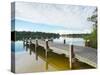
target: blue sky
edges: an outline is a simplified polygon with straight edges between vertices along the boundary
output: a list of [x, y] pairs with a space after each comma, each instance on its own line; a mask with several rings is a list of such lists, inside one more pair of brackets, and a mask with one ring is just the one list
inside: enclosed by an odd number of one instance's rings
[[48, 32], [52, 32], [52, 33], [56, 30], [61, 30], [59, 29], [66, 30], [66, 28], [62, 26], [52, 25], [40, 23], [34, 23], [26, 21], [15, 19], [17, 20], [12, 20], [15, 21], [15, 27], [16, 25], [15, 30], [20, 31], [37, 31]]
[[15, 13], [15, 18], [15, 20], [13, 16], [12, 18], [12, 21], [15, 21], [15, 30], [20, 31], [37, 31], [48, 32], [64, 34], [75, 33], [90, 33], [92, 29], [92, 23], [88, 21], [87, 22], [87, 17], [91, 16], [96, 7], [94, 6], [79, 6], [60, 4], [52, 4], [38, 3], [22, 2], [16, 2], [16, 6], [15, 11], [17, 12], [14, 12], [12, 9], [12, 14]]

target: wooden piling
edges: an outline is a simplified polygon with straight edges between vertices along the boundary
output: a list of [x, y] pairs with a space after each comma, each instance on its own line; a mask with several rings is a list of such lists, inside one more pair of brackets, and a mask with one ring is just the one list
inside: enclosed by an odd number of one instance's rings
[[46, 40], [46, 44], [45, 55], [46, 59], [47, 58], [47, 54], [48, 44], [48, 40]]
[[38, 39], [34, 40], [36, 41], [35, 44], [35, 50], [36, 56], [36, 60], [38, 60], [38, 55], [37, 51], [38, 43]]
[[46, 39], [46, 47], [45, 52], [46, 64], [46, 70], [48, 70], [48, 59], [47, 61], [48, 57], [48, 51], [49, 47], [48, 43], [48, 39]]
[[75, 59], [74, 46], [72, 45], [71, 44], [70, 49], [69, 53], [70, 51], [69, 56], [69, 66], [71, 70], [73, 66], [74, 61], [75, 63]]
[[30, 52], [30, 56], [32, 54], [31, 47], [30, 50], [29, 49]]
[[[74, 56], [75, 54], [75, 58], [73, 59], [75, 59], [75, 63], [73, 64], [75, 67], [77, 60], [78, 62], [78, 60], [88, 64], [96, 68], [97, 66], [97, 50], [93, 48], [88, 47], [74, 46], [74, 48], [72, 49], [76, 50], [77, 48], [77, 53], [75, 50]], [[58, 44], [54, 42], [52, 42], [54, 43], [50, 42], [49, 47], [54, 51], [58, 51], [62, 54], [66, 54], [66, 56], [71, 56], [68, 54], [72, 52], [70, 52], [71, 50], [71, 45], [67, 45], [66, 43], [66, 45], [62, 44]], [[39, 42], [41, 42], [38, 44], [46, 49], [46, 41], [44, 41], [40, 40]], [[35, 44], [35, 40], [34, 40], [31, 42]], [[64, 50], [67, 49], [68, 49], [69, 47], [69, 50]], [[88, 50], [88, 54], [87, 52]], [[88, 56], [88, 57], [87, 58], [87, 56]], [[70, 58], [69, 57], [69, 59], [70, 59]], [[73, 60], [72, 59], [72, 61], [73, 61]], [[69, 60], [69, 62], [70, 62], [70, 61]], [[74, 67], [73, 66], [73, 68], [74, 68]]]
[[66, 40], [64, 38], [64, 44], [66, 44]]
[[46, 49], [49, 49], [48, 40], [47, 38], [46, 43]]
[[32, 39], [30, 38], [29, 37], [30, 45], [32, 44]]

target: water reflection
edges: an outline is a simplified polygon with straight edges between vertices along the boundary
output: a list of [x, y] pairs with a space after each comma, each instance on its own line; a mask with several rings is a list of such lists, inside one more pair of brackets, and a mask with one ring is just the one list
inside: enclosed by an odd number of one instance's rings
[[[42, 47], [41, 46], [35, 47], [35, 45], [33, 44], [30, 45], [26, 44], [26, 45], [22, 43], [24, 42], [20, 41], [15, 41], [17, 42], [12, 42], [12, 47], [13, 45], [12, 49], [12, 53], [13, 57], [15, 56], [14, 60], [12, 57], [12, 62], [17, 62], [15, 63], [17, 64], [12, 63], [12, 65], [14, 64], [15, 68], [15, 72], [18, 73], [34, 72], [38, 72], [53, 71], [57, 71], [66, 70], [70, 70], [69, 65], [69, 59], [64, 55], [66, 54], [62, 54], [55, 52], [52, 51], [54, 50], [49, 49], [46, 55], [46, 50]], [[94, 68], [84, 63], [77, 61], [77, 62], [73, 64], [73, 68], [71, 69], [85, 69]]]
[[73, 45], [81, 46], [85, 46], [85, 40], [83, 38], [79, 38], [69, 37], [59, 37], [61, 38], [53, 39], [53, 42], [57, 43], [61, 43], [61, 44], [65, 43], [66, 44], [71, 44], [69, 43], [73, 42]]
[[[47, 71], [49, 67], [47, 66], [50, 65], [55, 68], [57, 69], [55, 70], [69, 70], [70, 69], [69, 64], [69, 59], [64, 55], [66, 54], [61, 54], [53, 52], [53, 50], [49, 49], [46, 55], [46, 51], [43, 47], [39, 46], [35, 49], [35, 45], [33, 44], [29, 45], [31, 46], [27, 45], [26, 44], [26, 49], [30, 50], [29, 51], [29, 53], [31, 56], [33, 52], [34, 55], [35, 53], [36, 61], [40, 61], [37, 59], [40, 58], [44, 61], [45, 61], [45, 67], [46, 71]], [[84, 63], [78, 61], [74, 63], [72, 69], [81, 69], [92, 68], [92, 67]]]

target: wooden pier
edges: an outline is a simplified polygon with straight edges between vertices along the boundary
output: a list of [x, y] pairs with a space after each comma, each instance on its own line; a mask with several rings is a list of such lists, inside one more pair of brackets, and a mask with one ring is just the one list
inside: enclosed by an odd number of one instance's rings
[[47, 56], [48, 48], [52, 49], [54, 52], [59, 52], [61, 54], [65, 54], [67, 58], [68, 57], [69, 57], [70, 65], [69, 63], [70, 67], [71, 68], [73, 63], [75, 62], [75, 58], [78, 59], [78, 60], [88, 64], [89, 65], [90, 65], [96, 68], [97, 66], [97, 50], [93, 48], [87, 47], [77, 46], [64, 44], [56, 43], [51, 41], [45, 40], [47, 41], [41, 40], [35, 39], [37, 40], [33, 39], [28, 39], [30, 40], [23, 41], [26, 42], [28, 44], [35, 44], [37, 48], [38, 44], [39, 45], [45, 48], [46, 52], [46, 56]]

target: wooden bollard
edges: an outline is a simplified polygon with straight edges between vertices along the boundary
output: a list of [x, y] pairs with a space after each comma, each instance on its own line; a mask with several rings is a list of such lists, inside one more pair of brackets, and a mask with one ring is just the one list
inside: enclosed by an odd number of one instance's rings
[[64, 38], [64, 44], [66, 44], [66, 40]]
[[45, 52], [46, 64], [46, 70], [48, 70], [48, 59], [47, 61], [48, 57], [48, 51], [49, 47], [48, 43], [48, 39], [46, 39], [46, 48]]
[[38, 60], [38, 55], [37, 51], [38, 43], [38, 39], [36, 39], [35, 46], [35, 50], [36, 56], [36, 60]]
[[75, 59], [74, 46], [72, 45], [70, 46], [69, 57], [69, 65], [71, 70], [73, 66], [74, 61], [75, 63]]
[[36, 39], [36, 48], [38, 45], [38, 39]]
[[48, 40], [46, 40], [46, 47], [45, 52], [45, 56], [47, 59], [47, 55], [48, 47], [49, 47], [48, 44]]
[[48, 40], [46, 40], [46, 49], [49, 49]]
[[31, 48], [32, 41], [31, 37], [30, 39], [29, 37], [29, 44]]
[[38, 45], [38, 40], [36, 38], [35, 43], [35, 52], [36, 52]]

